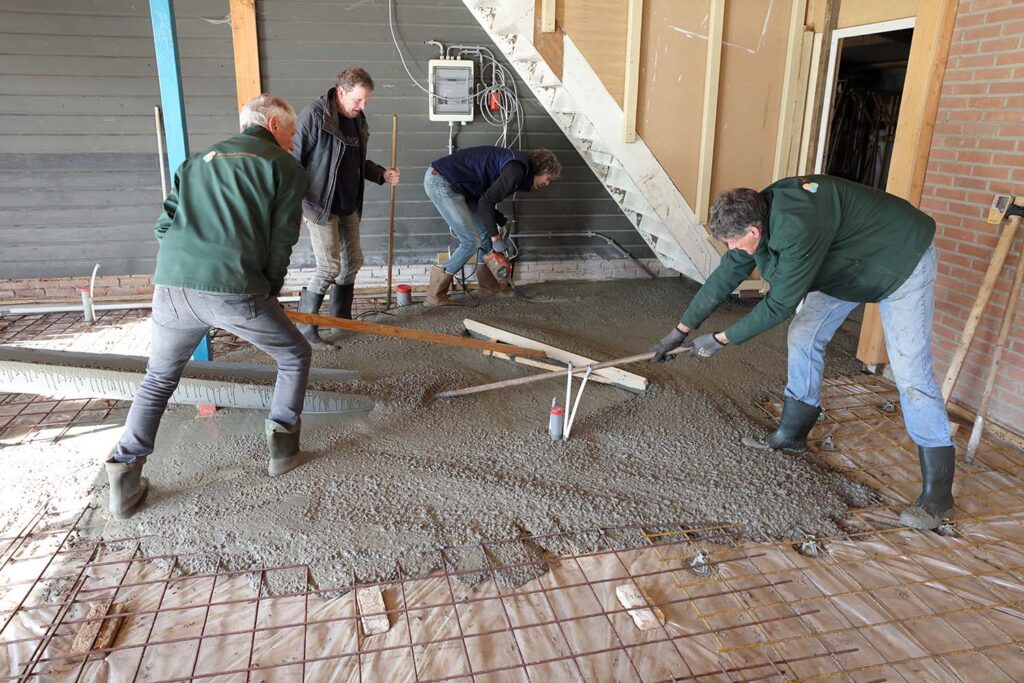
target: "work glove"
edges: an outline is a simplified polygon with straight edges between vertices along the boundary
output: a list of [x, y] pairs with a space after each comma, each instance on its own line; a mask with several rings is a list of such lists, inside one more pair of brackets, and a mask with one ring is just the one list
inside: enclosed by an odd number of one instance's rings
[[714, 332], [696, 337], [693, 341], [685, 346], [690, 349], [691, 354], [704, 358], [708, 358], [714, 355], [726, 346], [717, 340]]
[[654, 362], [664, 362], [671, 359], [665, 355], [670, 351], [684, 344], [683, 343], [687, 339], [688, 333], [680, 331], [678, 327], [674, 327], [671, 332], [649, 350], [655, 354], [651, 360]]
[[500, 237], [492, 240], [492, 247], [495, 252], [506, 253], [507, 249], [506, 242]]

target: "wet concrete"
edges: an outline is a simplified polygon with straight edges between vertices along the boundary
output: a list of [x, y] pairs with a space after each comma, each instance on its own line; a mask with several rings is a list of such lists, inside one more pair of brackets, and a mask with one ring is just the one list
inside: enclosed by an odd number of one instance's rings
[[[616, 525], [742, 525], [750, 538], [775, 538], [834, 533], [849, 507], [873, 503], [872, 492], [808, 457], [759, 452], [739, 445], [740, 438], [762, 432], [757, 403], [785, 383], [785, 325], [741, 346], [727, 349], [709, 360], [682, 358], [666, 364], [640, 364], [627, 368], [650, 378], [652, 386], [643, 397], [603, 385], [588, 384], [569, 443], [552, 443], [545, 432], [551, 397], [564, 397], [564, 380], [459, 398], [432, 400], [434, 392], [531, 374], [537, 371], [469, 350], [357, 335], [343, 336], [341, 349], [315, 352], [314, 365], [358, 370], [362, 381], [318, 384], [317, 388], [374, 396], [378, 407], [366, 416], [307, 417], [302, 440], [310, 462], [282, 478], [267, 478], [261, 414], [228, 410], [203, 419], [187, 408], [173, 408], [164, 420], [156, 452], [145, 468], [153, 487], [143, 508], [130, 520], [116, 523], [101, 512], [92, 517], [93, 531], [115, 537], [153, 534], [143, 543], [147, 553], [207, 553], [221, 556], [229, 568], [309, 562], [321, 587], [349, 582], [351, 568], [362, 581], [395, 575], [398, 562], [406, 575], [420, 575], [437, 567], [440, 546]], [[489, 299], [472, 309], [414, 307], [377, 320], [458, 335], [465, 316], [601, 360], [644, 351], [671, 327], [696, 287], [684, 280], [538, 285], [525, 288], [533, 300]], [[829, 351], [830, 371], [853, 371], [856, 338], [841, 330]], [[706, 331], [722, 329], [753, 305], [731, 301], [704, 325]], [[222, 359], [240, 362], [270, 362], [253, 349], [244, 349]], [[539, 554], [568, 550], [554, 539], [536, 544]], [[105, 503], [106, 482], [95, 477], [94, 501]]]

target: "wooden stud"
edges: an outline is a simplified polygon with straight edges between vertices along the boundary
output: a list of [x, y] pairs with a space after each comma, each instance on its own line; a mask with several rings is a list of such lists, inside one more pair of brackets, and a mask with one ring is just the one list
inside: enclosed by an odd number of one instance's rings
[[823, 112], [825, 96], [825, 86], [829, 77], [828, 68], [830, 59], [832, 31], [834, 31], [839, 8], [839, 0], [824, 0], [820, 25], [815, 25], [815, 41], [820, 44], [818, 56], [812, 67], [812, 82], [808, 96], [808, 107], [811, 112], [810, 122], [805, 127], [806, 152], [802, 152], [801, 173], [814, 171], [815, 161], [817, 157], [818, 142], [822, 125], [827, 125], [829, 118], [829, 112]]
[[556, 29], [556, 0], [541, 0], [541, 24], [540, 28], [542, 32], [554, 32]]
[[244, 104], [261, 93], [261, 83], [256, 18], [255, 0], [230, 0], [230, 14], [234, 57], [237, 103], [240, 111]]
[[705, 71], [700, 149], [697, 184], [696, 217], [699, 222], [707, 221], [710, 202], [715, 133], [716, 129], [721, 60], [725, 7], [726, 0], [711, 0], [709, 11], [708, 41]]
[[810, 151], [813, 147], [816, 140], [816, 129], [814, 125], [816, 117], [816, 108], [820, 110], [817, 97], [819, 85], [817, 75], [821, 69], [821, 62], [824, 42], [823, 33], [814, 33], [809, 68], [809, 77], [805, 103], [805, 108], [797, 168], [797, 174], [804, 175], [808, 173], [810, 161]]
[[798, 88], [801, 49], [804, 41], [804, 13], [806, 9], [805, 0], [791, 0], [789, 30], [788, 34], [786, 58], [782, 84], [782, 93], [780, 99], [780, 110], [772, 178], [776, 180], [786, 175], [794, 117], [793, 113], [796, 105], [796, 92]]
[[632, 143], [636, 141], [636, 122], [638, 99], [640, 63], [641, 33], [643, 12], [643, 0], [628, 0], [627, 35], [625, 73], [623, 99], [623, 142]]
[[[929, 155], [942, 82], [955, 20], [958, 0], [930, 0], [920, 4], [916, 19], [887, 182], [886, 191], [900, 197], [917, 206], [920, 202]], [[868, 304], [861, 329], [857, 358], [866, 364], [873, 365], [887, 362], [880, 315], [875, 304]]]
[[506, 344], [485, 342], [481, 340], [442, 334], [407, 328], [325, 316], [286, 310], [285, 315], [293, 322], [352, 331], [407, 339], [482, 350], [494, 350], [519, 355], [538, 357], [546, 357], [545, 351], [534, 348], [527, 348]]
[[800, 53], [798, 76], [792, 115], [793, 119], [791, 124], [790, 139], [784, 173], [788, 175], [794, 175], [798, 173], [800, 149], [804, 138], [804, 125], [809, 84], [810, 70], [813, 54], [814, 36], [813, 31], [804, 30]]

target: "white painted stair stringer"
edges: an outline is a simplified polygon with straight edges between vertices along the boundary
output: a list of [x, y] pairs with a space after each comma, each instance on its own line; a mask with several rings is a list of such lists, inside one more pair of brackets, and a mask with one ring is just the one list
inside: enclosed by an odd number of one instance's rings
[[639, 138], [633, 143], [622, 142], [623, 112], [568, 36], [564, 40], [563, 73], [561, 81], [548, 66], [533, 44], [534, 0], [462, 0], [600, 180], [663, 264], [702, 283], [721, 259], [692, 210], [646, 144]]

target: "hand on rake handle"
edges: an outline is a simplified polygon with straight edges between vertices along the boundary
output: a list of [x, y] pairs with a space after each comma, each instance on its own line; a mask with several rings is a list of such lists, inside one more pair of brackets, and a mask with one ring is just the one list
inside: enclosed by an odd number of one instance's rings
[[709, 358], [728, 345], [718, 340], [717, 335], [721, 333], [710, 333], [696, 337], [693, 341], [683, 345], [687, 349], [689, 354], [703, 358]]
[[653, 362], [664, 362], [673, 358], [675, 356], [666, 356], [669, 352], [678, 347], [683, 346], [688, 336], [688, 332], [684, 332], [675, 326], [672, 331], [658, 342], [650, 351], [654, 353], [654, 357], [650, 360]]

